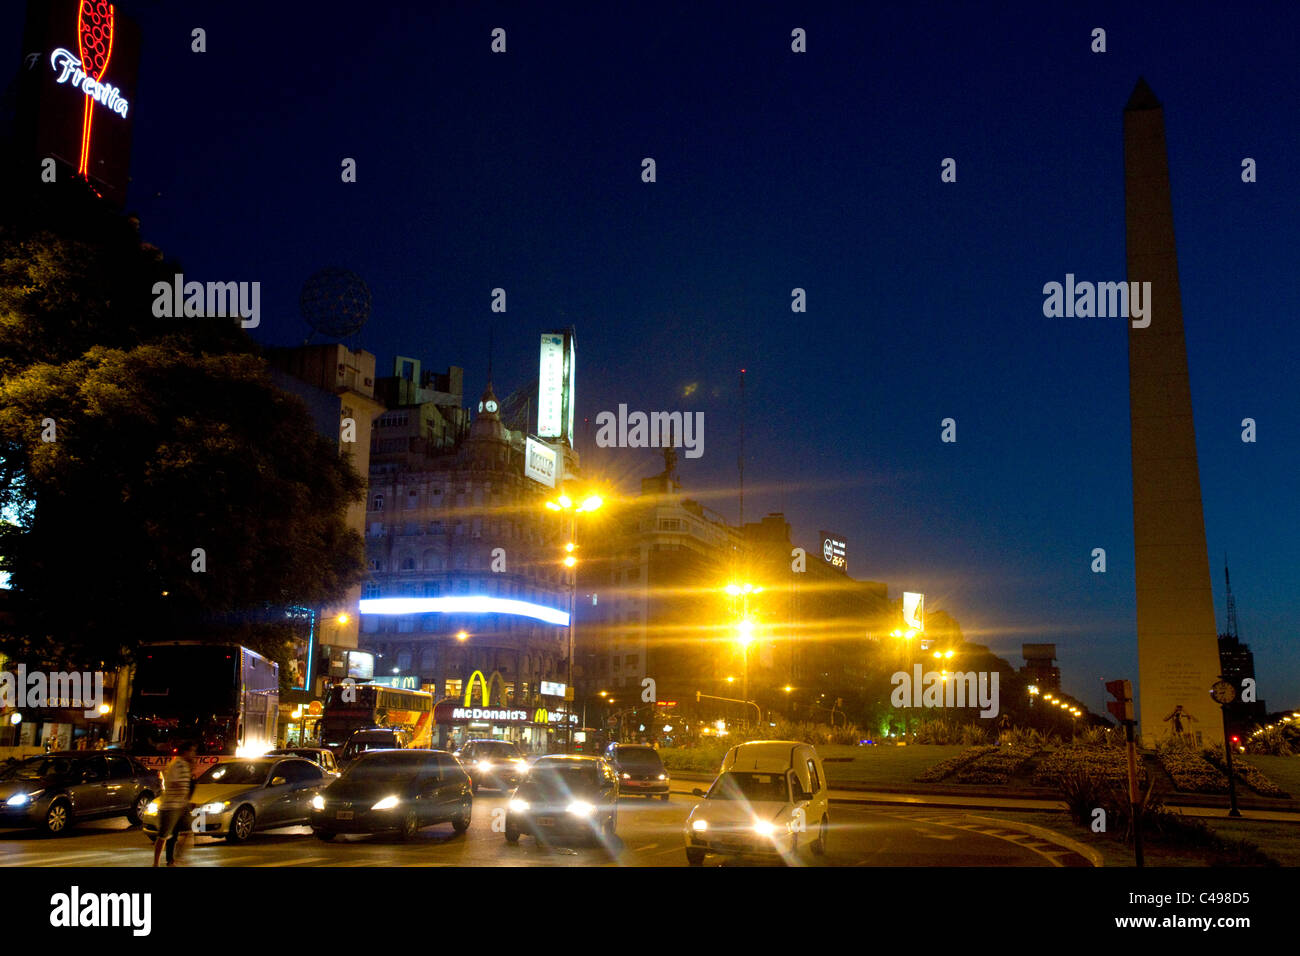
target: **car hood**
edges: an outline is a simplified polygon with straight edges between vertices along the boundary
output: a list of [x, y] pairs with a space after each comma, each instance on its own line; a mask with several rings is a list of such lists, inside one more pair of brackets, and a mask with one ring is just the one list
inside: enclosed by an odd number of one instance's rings
[[413, 785], [408, 781], [381, 780], [349, 781], [340, 778], [329, 785], [326, 793], [330, 800], [351, 801], [378, 800], [389, 795], [405, 796], [409, 794]]
[[708, 800], [697, 804], [688, 817], [688, 823], [702, 819], [713, 825], [725, 826], [730, 825], [748, 826], [756, 819], [778, 821], [788, 819], [793, 813], [794, 806], [787, 802], [768, 801], [750, 802], [738, 800]]
[[217, 802], [229, 800], [233, 802], [237, 798], [250, 796], [263, 788], [258, 785], [237, 784], [233, 785], [207, 784], [197, 786], [189, 802], [201, 805], [212, 802]]

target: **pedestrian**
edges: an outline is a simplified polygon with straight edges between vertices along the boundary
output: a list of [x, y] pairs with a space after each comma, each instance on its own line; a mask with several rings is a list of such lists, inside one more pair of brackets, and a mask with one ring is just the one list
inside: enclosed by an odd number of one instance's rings
[[159, 866], [159, 858], [165, 847], [167, 866], [173, 866], [177, 860], [184, 858], [184, 843], [180, 854], [176, 853], [177, 838], [189, 833], [190, 799], [194, 791], [194, 766], [197, 748], [193, 742], [185, 742], [180, 745], [178, 754], [168, 766], [164, 776], [163, 793], [159, 802], [159, 826], [154, 848], [154, 867]]

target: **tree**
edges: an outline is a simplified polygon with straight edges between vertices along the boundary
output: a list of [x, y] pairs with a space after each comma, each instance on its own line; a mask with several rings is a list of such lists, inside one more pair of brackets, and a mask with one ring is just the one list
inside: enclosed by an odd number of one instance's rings
[[53, 203], [22, 206], [0, 226], [0, 515], [0, 569], [11, 573], [10, 622], [0, 634], [0, 650], [29, 661], [118, 663], [144, 640], [220, 637], [239, 640], [277, 660], [285, 661], [290, 627], [284, 607], [334, 603], [364, 575], [364, 542], [345, 524], [344, 509], [364, 494], [364, 483], [332, 440], [318, 434], [303, 402], [274, 386], [255, 346], [231, 320], [155, 320], [149, 307], [153, 282], [182, 270], [143, 244], [131, 225], [93, 200], [61, 193]]

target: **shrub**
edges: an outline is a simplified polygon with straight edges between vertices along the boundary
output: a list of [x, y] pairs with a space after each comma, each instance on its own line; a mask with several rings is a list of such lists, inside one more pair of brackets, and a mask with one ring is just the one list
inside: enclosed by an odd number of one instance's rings
[[1162, 766], [1174, 781], [1176, 789], [1184, 792], [1213, 794], [1226, 793], [1228, 789], [1228, 782], [1225, 774], [1206, 760], [1202, 754], [1182, 741], [1173, 740], [1157, 745], [1156, 754]]
[[982, 746], [965, 750], [930, 767], [921, 774], [913, 779], [917, 782], [937, 782], [945, 778], [960, 768], [985, 755], [996, 750], [995, 746]]
[[915, 735], [915, 743], [934, 745], [962, 745], [969, 746], [982, 744], [988, 741], [988, 731], [977, 723], [960, 724], [955, 721], [944, 718], [922, 720]]
[[1300, 726], [1294, 723], [1287, 723], [1267, 728], [1250, 736], [1247, 741], [1247, 752], [1254, 754], [1280, 756], [1293, 756], [1300, 752]]
[[[1256, 767], [1243, 759], [1238, 755], [1233, 755], [1233, 776], [1240, 782], [1262, 796], [1278, 798], [1286, 798], [1290, 795], [1274, 783]], [[1203, 751], [1204, 758], [1226, 775], [1227, 769], [1224, 747], [1217, 745]]]
[[956, 781], [960, 783], [993, 784], [1004, 784], [1031, 758], [1038, 752], [1038, 747], [1012, 744], [1005, 744], [992, 749], [959, 771], [956, 776]]
[[1125, 736], [1121, 728], [1094, 727], [1086, 730], [1075, 737], [1075, 743], [1082, 746], [1100, 748], [1123, 748], [1126, 744]]
[[[1062, 778], [1073, 771], [1081, 771], [1096, 777], [1099, 783], [1127, 788], [1127, 754], [1122, 750], [1111, 748], [1101, 749], [1074, 745], [1059, 748], [1038, 765], [1033, 778], [1033, 784], [1060, 788]], [[1148, 777], [1145, 767], [1139, 762], [1138, 769], [1140, 785], [1145, 785]]]

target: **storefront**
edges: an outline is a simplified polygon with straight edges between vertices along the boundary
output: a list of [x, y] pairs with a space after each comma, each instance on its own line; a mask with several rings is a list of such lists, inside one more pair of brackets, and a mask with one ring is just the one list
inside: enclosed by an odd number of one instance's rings
[[467, 706], [463, 698], [444, 698], [435, 705], [434, 718], [438, 731], [438, 746], [450, 750], [459, 749], [467, 740], [481, 738], [508, 740], [517, 743], [526, 751], [532, 753], [555, 752], [563, 748], [565, 741], [564, 723], [566, 718], [574, 729], [579, 724], [577, 715], [550, 710], [544, 706], [530, 709], [499, 706]]

